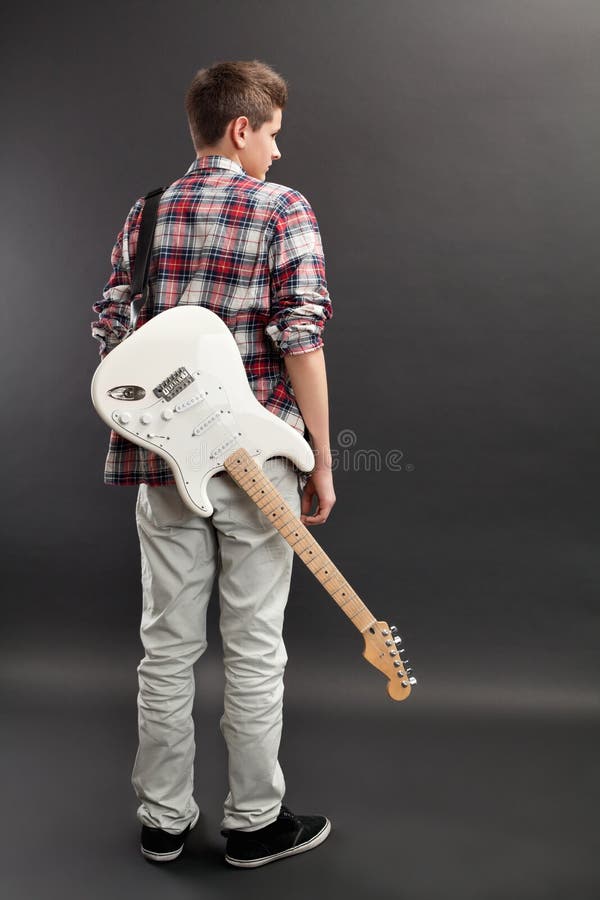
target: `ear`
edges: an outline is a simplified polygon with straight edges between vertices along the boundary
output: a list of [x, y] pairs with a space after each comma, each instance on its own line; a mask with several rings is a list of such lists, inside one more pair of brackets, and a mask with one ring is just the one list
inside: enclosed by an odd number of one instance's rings
[[245, 147], [247, 133], [250, 127], [248, 118], [245, 116], [240, 116], [232, 121], [231, 132], [232, 141], [236, 147], [241, 148]]

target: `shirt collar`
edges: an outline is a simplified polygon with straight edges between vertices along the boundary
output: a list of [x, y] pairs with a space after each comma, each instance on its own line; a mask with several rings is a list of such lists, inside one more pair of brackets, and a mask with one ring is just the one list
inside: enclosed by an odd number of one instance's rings
[[188, 169], [186, 175], [192, 174], [198, 171], [217, 168], [230, 170], [238, 174], [247, 174], [241, 165], [235, 161], [225, 156], [213, 154], [199, 157], [196, 157]]

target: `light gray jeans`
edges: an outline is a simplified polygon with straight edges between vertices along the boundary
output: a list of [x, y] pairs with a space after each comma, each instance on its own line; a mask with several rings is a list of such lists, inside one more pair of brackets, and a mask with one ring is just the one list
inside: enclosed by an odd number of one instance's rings
[[[195, 514], [182, 501], [175, 486], [139, 486], [136, 505], [136, 522], [140, 542], [143, 607], [140, 634], [145, 654], [138, 667], [138, 747], [131, 778], [139, 803], [136, 815], [141, 823], [178, 834], [194, 819], [198, 810], [193, 794], [195, 744], [192, 711], [195, 684], [193, 666], [206, 648], [206, 612], [214, 580], [217, 576], [225, 678], [224, 711], [219, 724], [228, 749], [229, 792], [225, 800], [222, 827], [253, 831], [276, 820], [286, 786], [278, 758], [282, 724], [283, 677], [287, 656], [281, 632], [291, 579], [293, 550], [226, 472], [210, 479], [207, 491], [215, 512], [208, 519]], [[262, 468], [296, 515], [300, 514], [301, 476], [288, 459], [272, 458]]]

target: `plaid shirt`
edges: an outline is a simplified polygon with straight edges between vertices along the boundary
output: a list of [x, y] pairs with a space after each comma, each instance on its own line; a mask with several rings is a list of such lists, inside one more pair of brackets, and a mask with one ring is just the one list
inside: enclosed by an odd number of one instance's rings
[[[185, 289], [191, 288], [183, 300], [207, 307], [222, 318], [233, 334], [241, 354], [251, 389], [260, 403], [304, 434], [305, 427], [283, 362], [284, 355], [308, 352], [323, 346], [322, 332], [325, 321], [333, 315], [327, 288], [322, 243], [315, 215], [305, 196], [291, 188], [253, 178], [236, 162], [219, 154], [196, 158], [183, 177], [167, 188], [160, 201], [148, 274], [149, 296], [135, 324], [139, 328], [148, 318], [176, 305]], [[99, 300], [92, 307], [99, 319], [91, 323], [93, 337], [99, 340], [101, 359], [129, 333], [131, 281], [144, 198], [139, 198], [131, 208], [111, 254], [112, 273]], [[170, 467], [160, 456], [134, 444], [111, 430], [104, 474], [104, 483], [126, 485], [143, 483], [158, 485], [175, 483]]]

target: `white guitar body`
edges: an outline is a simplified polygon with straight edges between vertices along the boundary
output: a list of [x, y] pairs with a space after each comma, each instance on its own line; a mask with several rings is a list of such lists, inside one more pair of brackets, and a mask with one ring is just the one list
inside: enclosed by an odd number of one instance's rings
[[171, 467], [181, 497], [192, 510], [205, 517], [212, 515], [213, 509], [207, 494], [207, 484], [212, 475], [224, 469], [223, 460], [238, 448], [244, 448], [261, 468], [265, 460], [273, 456], [285, 456], [304, 472], [312, 471], [314, 460], [312, 449], [300, 433], [267, 409], [256, 399], [249, 385], [241, 356], [233, 335], [220, 317], [201, 306], [181, 305], [153, 317], [109, 353], [96, 369], [91, 387], [93, 405], [106, 424], [124, 437], [163, 457]]

